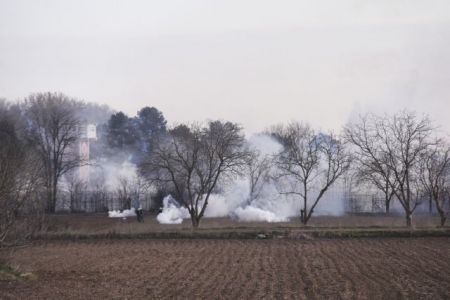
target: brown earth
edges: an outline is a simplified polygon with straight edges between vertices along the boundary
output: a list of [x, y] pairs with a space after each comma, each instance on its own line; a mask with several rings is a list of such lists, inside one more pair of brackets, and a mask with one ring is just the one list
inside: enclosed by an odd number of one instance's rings
[[16, 251], [10, 259], [10, 265], [22, 272], [32, 272], [30, 279], [0, 280], [0, 299], [144, 299], [167, 298], [214, 299], [257, 299], [266, 298], [289, 299], [321, 299], [325, 298], [362, 299], [450, 299], [450, 238], [387, 238], [374, 239], [258, 240], [100, 240], [78, 241], [42, 241]]

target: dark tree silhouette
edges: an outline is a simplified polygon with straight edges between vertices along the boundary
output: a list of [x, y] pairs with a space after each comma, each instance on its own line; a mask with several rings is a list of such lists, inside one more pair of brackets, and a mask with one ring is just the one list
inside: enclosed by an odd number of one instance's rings
[[76, 101], [60, 93], [39, 93], [28, 96], [24, 103], [27, 119], [29, 123], [28, 131], [31, 142], [35, 145], [43, 164], [43, 175], [47, 192], [47, 212], [55, 212], [56, 206], [58, 186], [59, 181], [64, 174], [82, 164], [78, 151], [77, 144], [79, 133], [80, 122], [76, 115]]
[[433, 130], [430, 119], [426, 117], [419, 118], [415, 113], [404, 111], [390, 116], [387, 115], [383, 117], [372, 115], [370, 121], [362, 119], [352, 128], [347, 131], [347, 135], [349, 139], [356, 147], [356, 155], [360, 157], [358, 161], [366, 167], [370, 167], [373, 171], [381, 175], [383, 180], [387, 180], [391, 190], [395, 195], [404, 209], [406, 218], [406, 226], [412, 227], [412, 214], [420, 203], [422, 196], [422, 188], [418, 169], [420, 166], [420, 160], [426, 153], [431, 146], [436, 143], [430, 138]]
[[138, 113], [137, 117], [134, 118], [134, 122], [139, 134], [139, 147], [137, 155], [137, 159], [139, 162], [146, 153], [152, 151], [154, 145], [161, 136], [166, 133], [166, 126], [167, 122], [164, 117], [162, 113], [154, 107], [143, 107]]
[[244, 138], [238, 125], [228, 122], [213, 121], [208, 123], [206, 127], [195, 125], [188, 126], [182, 125], [175, 128], [156, 144], [153, 150], [140, 166], [142, 174], [151, 182], [172, 191], [174, 198], [187, 208], [191, 217], [193, 228], [197, 228], [205, 212], [211, 194], [217, 186], [220, 178], [241, 173], [245, 167], [249, 154], [244, 147]]
[[[336, 181], [349, 169], [350, 163], [350, 157], [345, 150], [341, 141], [332, 134], [325, 135], [316, 133], [309, 125], [300, 123], [291, 123], [286, 126], [277, 126], [272, 129], [272, 135], [283, 145], [283, 149], [278, 156], [276, 160], [276, 164], [279, 170], [278, 179], [280, 189], [280, 193], [296, 195], [300, 197], [302, 201], [302, 208], [300, 214], [301, 222], [306, 225], [313, 213], [315, 208], [322, 197]], [[315, 197], [311, 197], [311, 190], [316, 188], [318, 192]]]

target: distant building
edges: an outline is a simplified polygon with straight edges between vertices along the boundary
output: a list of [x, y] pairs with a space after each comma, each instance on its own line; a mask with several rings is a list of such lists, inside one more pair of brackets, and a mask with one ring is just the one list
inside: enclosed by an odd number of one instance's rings
[[79, 179], [84, 182], [89, 182], [89, 177], [90, 169], [89, 165], [90, 155], [90, 140], [97, 140], [96, 128], [96, 124], [87, 124], [80, 127], [79, 151], [80, 161], [81, 161], [79, 171]]

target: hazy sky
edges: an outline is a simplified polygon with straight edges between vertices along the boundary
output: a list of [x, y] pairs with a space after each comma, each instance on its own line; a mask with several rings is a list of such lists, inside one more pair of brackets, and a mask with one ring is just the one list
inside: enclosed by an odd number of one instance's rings
[[0, 0], [0, 96], [12, 100], [19, 99], [37, 91], [59, 91], [84, 100], [108, 104], [117, 110], [122, 110], [132, 115], [142, 106], [149, 105], [160, 108], [170, 123], [220, 118], [239, 122], [251, 132], [260, 130], [271, 124], [292, 120], [304, 120], [324, 129], [341, 127], [354, 113], [368, 110], [383, 111], [407, 108], [429, 114], [450, 133], [450, 1], [378, 0], [281, 1], [209, 0], [125, 1]]

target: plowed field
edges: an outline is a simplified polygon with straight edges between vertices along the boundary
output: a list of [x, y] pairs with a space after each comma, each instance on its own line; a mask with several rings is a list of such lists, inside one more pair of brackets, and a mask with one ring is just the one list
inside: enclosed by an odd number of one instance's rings
[[276, 240], [103, 240], [81, 241], [47, 241], [19, 250], [12, 256], [12, 265], [24, 272], [32, 272], [35, 278], [0, 281], [0, 297], [4, 299], [105, 299], [139, 299], [172, 298], [209, 299], [259, 299], [263, 298], [304, 299], [342, 298], [347, 299], [387, 299], [408, 298], [443, 299], [450, 298], [450, 238], [433, 238], [399, 239]]

